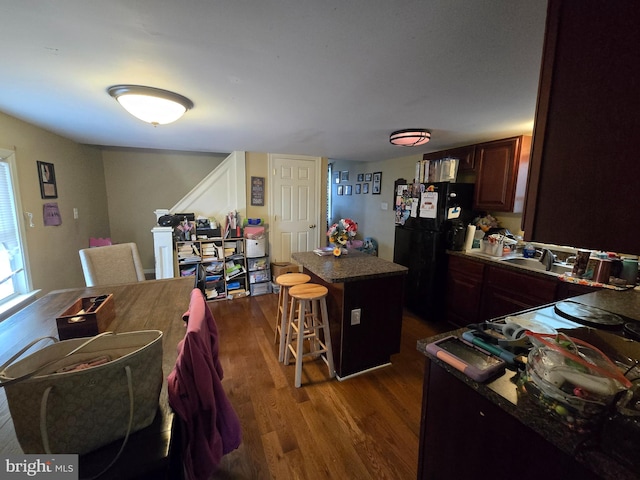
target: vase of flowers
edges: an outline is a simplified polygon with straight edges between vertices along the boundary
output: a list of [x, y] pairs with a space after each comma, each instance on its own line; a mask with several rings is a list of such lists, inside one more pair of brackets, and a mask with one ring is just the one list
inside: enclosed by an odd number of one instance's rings
[[492, 228], [496, 228], [500, 226], [498, 222], [494, 217], [487, 213], [483, 216], [479, 216], [474, 219], [473, 224], [478, 228], [486, 233]]
[[333, 253], [335, 257], [340, 257], [342, 254], [347, 253], [347, 244], [356, 236], [357, 230], [357, 223], [349, 218], [343, 218], [331, 226], [327, 232], [327, 236], [330, 242], [334, 247]]

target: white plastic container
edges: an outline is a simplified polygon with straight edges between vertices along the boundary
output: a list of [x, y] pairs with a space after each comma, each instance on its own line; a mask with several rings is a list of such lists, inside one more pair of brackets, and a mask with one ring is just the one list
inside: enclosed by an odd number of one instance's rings
[[246, 257], [249, 258], [261, 257], [266, 255], [266, 238], [261, 238], [259, 239], [246, 239]]

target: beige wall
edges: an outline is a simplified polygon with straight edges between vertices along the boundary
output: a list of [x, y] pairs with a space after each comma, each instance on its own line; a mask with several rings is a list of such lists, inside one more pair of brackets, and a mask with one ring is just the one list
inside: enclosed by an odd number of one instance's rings
[[[261, 218], [268, 223], [269, 219], [269, 199], [271, 194], [270, 189], [270, 173], [268, 169], [269, 156], [268, 153], [246, 152], [245, 161], [246, 170], [247, 214], [247, 218]], [[265, 177], [265, 206], [251, 206], [251, 176]], [[326, 179], [328, 162], [326, 158], [321, 157], [319, 186], [320, 192], [320, 208], [324, 211], [327, 200]], [[321, 218], [324, 222], [324, 213]]]
[[[374, 237], [379, 243], [379, 257], [392, 261], [393, 255], [395, 229], [395, 221], [393, 200], [395, 196], [393, 190], [395, 180], [402, 178], [411, 181], [415, 174], [415, 163], [423, 158], [421, 153], [387, 160], [380, 162], [363, 162], [334, 161], [334, 170], [349, 170], [349, 181], [339, 183], [343, 185], [351, 184], [353, 186], [357, 183], [357, 173], [365, 173], [382, 172], [382, 186], [380, 195], [371, 195], [371, 183], [369, 193], [357, 195], [354, 193], [350, 196], [338, 196], [335, 189], [338, 184], [332, 183], [333, 205], [333, 220], [336, 221], [346, 216], [351, 218], [358, 222], [359, 228], [359, 234], [357, 238]], [[522, 234], [520, 228], [521, 214], [499, 212], [493, 214], [499, 221], [501, 226], [508, 228], [514, 234]], [[476, 180], [474, 175], [459, 175], [458, 182], [472, 183]], [[382, 203], [387, 203], [387, 211], [382, 208]]]
[[[395, 180], [399, 178], [412, 179], [414, 175], [416, 162], [422, 158], [422, 154], [400, 157], [379, 162], [363, 162], [333, 161], [335, 171], [349, 170], [349, 181], [339, 183], [343, 185], [351, 184], [354, 190], [351, 196], [336, 196], [336, 184], [332, 182], [333, 206], [333, 222], [346, 216], [358, 222], [359, 234], [357, 238], [372, 237], [377, 240], [379, 249], [378, 256], [392, 262], [393, 257], [395, 218], [393, 207], [394, 194], [393, 189]], [[372, 173], [382, 171], [381, 194], [376, 196], [371, 193], [371, 182], [369, 182], [369, 193], [356, 195], [354, 186], [357, 182], [357, 173]], [[382, 209], [385, 202], [387, 209]]]
[[[268, 222], [268, 202], [270, 193], [269, 186], [268, 157], [268, 153], [246, 152], [245, 157], [246, 183], [246, 192], [247, 218], [262, 218], [264, 222]], [[251, 177], [265, 177], [265, 206], [251, 206]]]
[[[89, 236], [110, 236], [104, 174], [101, 153], [98, 148], [79, 144], [7, 115], [0, 113], [0, 144], [3, 148], [15, 150], [20, 197], [23, 212], [33, 212], [34, 228], [25, 225], [26, 244], [33, 287], [45, 293], [55, 289], [85, 286], [78, 253], [79, 249], [88, 247]], [[36, 164], [38, 160], [54, 164], [58, 193], [58, 199], [41, 199]], [[58, 202], [62, 220], [62, 225], [45, 227], [43, 223], [43, 205], [48, 202]], [[78, 220], [73, 220], [73, 208], [78, 208]]]
[[[154, 267], [152, 229], [155, 224], [154, 209], [170, 208], [226, 158], [227, 154], [175, 152], [122, 148], [99, 148], [79, 144], [6, 115], [0, 113], [0, 147], [16, 150], [19, 185], [23, 210], [34, 213], [34, 228], [26, 228], [26, 239], [33, 286], [46, 292], [56, 289], [84, 286], [84, 281], [77, 250], [88, 247], [88, 237], [109, 236], [116, 242], [134, 241], [138, 244], [145, 270], [152, 271]], [[350, 180], [341, 184], [356, 185], [358, 173], [382, 172], [381, 195], [364, 194], [339, 197], [335, 195], [335, 184], [331, 183], [334, 197], [333, 220], [349, 216], [359, 223], [360, 238], [370, 236], [378, 240], [380, 257], [392, 261], [394, 239], [393, 182], [398, 178], [412, 179], [420, 153], [379, 162], [363, 162], [333, 161], [335, 170], [349, 170]], [[269, 178], [267, 153], [246, 152], [247, 217], [268, 220]], [[59, 205], [63, 221], [59, 227], [43, 227], [42, 207], [48, 200], [41, 200], [36, 165], [37, 159], [53, 163], [58, 183]], [[250, 206], [250, 176], [265, 177], [265, 206]], [[319, 185], [321, 190], [321, 207], [326, 204], [326, 183], [327, 159], [323, 158]], [[503, 216], [504, 223], [518, 224], [519, 216]], [[73, 208], [78, 208], [79, 219], [73, 220]]]
[[150, 230], [157, 224], [154, 210], [171, 208], [224, 160], [229, 154], [166, 151], [125, 148], [104, 148], [102, 154], [108, 202], [108, 212], [112, 240], [118, 243], [135, 242], [138, 246], [143, 266], [146, 271], [154, 271], [153, 237]]

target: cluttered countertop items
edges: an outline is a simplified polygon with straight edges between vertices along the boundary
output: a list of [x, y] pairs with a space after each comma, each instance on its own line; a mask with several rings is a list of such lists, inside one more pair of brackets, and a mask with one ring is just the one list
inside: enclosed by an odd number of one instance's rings
[[640, 275], [637, 255], [591, 250], [533, 242], [523, 242], [521, 238], [510, 234], [508, 230], [496, 228], [479, 229], [474, 225], [469, 225], [466, 232], [464, 248], [456, 253], [466, 255], [480, 260], [501, 262], [501, 264], [557, 276], [562, 281], [595, 287], [623, 290], [636, 287]]
[[632, 290], [621, 292], [603, 290], [559, 302], [418, 341], [417, 349], [486, 398], [539, 434], [546, 440], [604, 478], [626, 479], [640, 477], [640, 457], [636, 454], [640, 441], [640, 341], [640, 292]]

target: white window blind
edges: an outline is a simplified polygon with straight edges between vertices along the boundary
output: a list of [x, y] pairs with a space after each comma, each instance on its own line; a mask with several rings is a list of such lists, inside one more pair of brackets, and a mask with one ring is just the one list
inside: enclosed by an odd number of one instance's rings
[[16, 203], [16, 192], [12, 180], [11, 158], [0, 151], [0, 305], [17, 295], [26, 293], [27, 287], [26, 273], [24, 267], [23, 247], [20, 240], [20, 228]]

